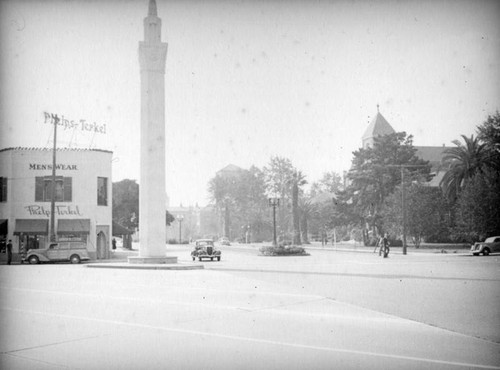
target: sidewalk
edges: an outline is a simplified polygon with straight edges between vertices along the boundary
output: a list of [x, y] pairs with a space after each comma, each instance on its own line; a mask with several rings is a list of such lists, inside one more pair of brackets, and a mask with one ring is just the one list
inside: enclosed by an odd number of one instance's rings
[[[338, 243], [334, 245], [330, 244], [322, 246], [320, 242], [312, 242], [311, 244], [303, 245], [306, 249], [310, 249], [351, 252], [372, 253], [378, 253], [378, 247], [375, 251], [375, 246], [365, 246], [361, 244], [353, 243]], [[464, 247], [460, 245], [456, 245], [455, 247], [448, 245], [446, 247], [437, 245], [434, 247], [427, 245], [416, 248], [412, 245], [407, 245], [407, 254], [457, 254], [461, 255], [465, 254], [469, 254], [469, 247]], [[399, 254], [403, 254], [402, 246], [395, 246], [397, 247], [390, 246], [390, 253]]]

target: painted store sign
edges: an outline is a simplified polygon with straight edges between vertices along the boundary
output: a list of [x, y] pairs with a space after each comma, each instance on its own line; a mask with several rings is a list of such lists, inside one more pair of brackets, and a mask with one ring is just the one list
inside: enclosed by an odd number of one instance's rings
[[58, 126], [62, 126], [65, 130], [73, 129], [74, 130], [79, 129], [83, 131], [88, 131], [96, 133], [106, 134], [106, 124], [97, 124], [96, 122], [90, 123], [83, 119], [77, 120], [70, 120], [62, 116], [60, 117], [56, 114], [44, 112], [44, 123], [57, 124]]
[[[65, 205], [55, 205], [55, 214], [59, 216], [69, 216], [67, 215], [76, 216], [84, 216], [80, 211], [79, 206]], [[26, 209], [30, 216], [43, 216], [50, 217], [51, 211], [43, 206], [35, 205], [24, 206], [25, 210]]]
[[[30, 163], [29, 166], [29, 170], [52, 170], [52, 164], [42, 164]], [[59, 170], [78, 170], [77, 165], [75, 164], [56, 164], [56, 169]]]

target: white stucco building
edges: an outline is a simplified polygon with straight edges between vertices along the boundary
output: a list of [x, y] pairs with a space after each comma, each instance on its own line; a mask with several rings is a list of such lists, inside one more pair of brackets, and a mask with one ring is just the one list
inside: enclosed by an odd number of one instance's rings
[[[56, 153], [55, 212], [55, 233], [59, 241], [74, 240], [85, 241], [91, 257], [99, 259], [108, 258], [111, 249], [112, 205], [112, 170], [111, 166], [112, 152], [94, 149], [58, 149]], [[43, 248], [49, 239], [52, 185], [52, 167], [53, 153], [52, 149], [27, 148], [9, 148], [0, 150], [0, 238], [12, 239], [14, 252], [19, 252], [22, 244], [26, 248]]]

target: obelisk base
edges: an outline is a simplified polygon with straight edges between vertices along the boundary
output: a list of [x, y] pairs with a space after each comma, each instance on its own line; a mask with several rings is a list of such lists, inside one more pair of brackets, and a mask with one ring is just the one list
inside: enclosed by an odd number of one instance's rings
[[132, 257], [128, 257], [128, 260], [129, 264], [176, 264], [177, 262], [177, 257], [145, 257], [136, 256]]

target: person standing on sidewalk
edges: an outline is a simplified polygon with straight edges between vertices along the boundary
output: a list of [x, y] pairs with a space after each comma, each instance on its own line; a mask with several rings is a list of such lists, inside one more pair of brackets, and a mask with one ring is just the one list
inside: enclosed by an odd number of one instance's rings
[[6, 247], [7, 257], [7, 264], [10, 265], [12, 260], [12, 242], [9, 238], [9, 240]]
[[384, 252], [383, 253], [383, 257], [386, 258], [388, 257], [390, 249], [389, 248], [390, 243], [389, 243], [388, 239], [388, 235], [389, 234], [385, 233], [383, 239], [382, 237], [379, 254], [380, 256], [380, 251]]

